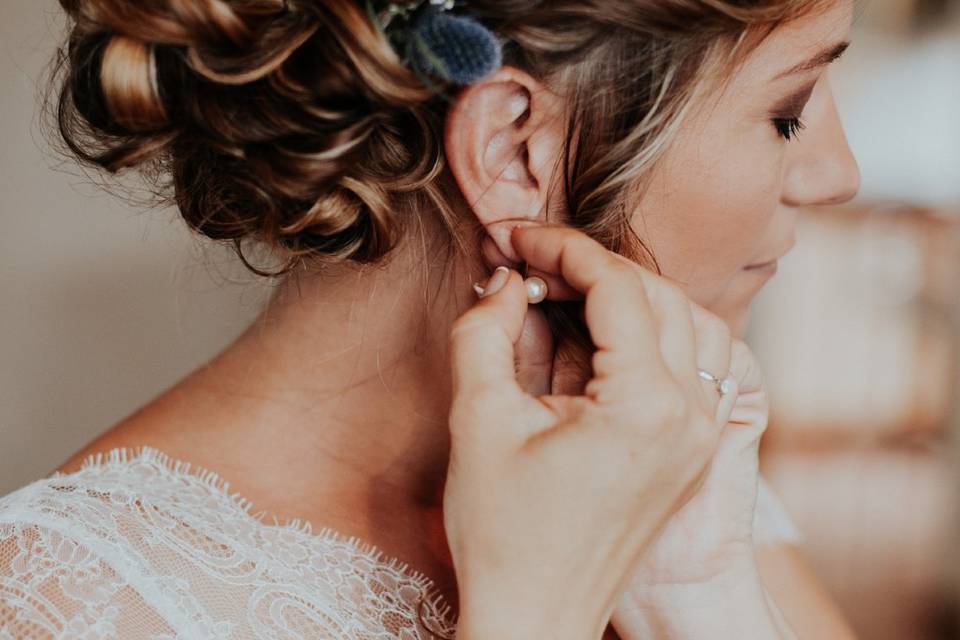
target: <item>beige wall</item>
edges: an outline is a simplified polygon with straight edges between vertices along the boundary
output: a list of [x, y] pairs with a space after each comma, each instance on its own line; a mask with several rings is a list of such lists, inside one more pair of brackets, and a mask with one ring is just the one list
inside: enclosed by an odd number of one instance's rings
[[0, 277], [0, 495], [45, 474], [99, 432], [145, 402], [233, 339], [255, 314], [264, 290], [245, 275], [228, 253], [190, 236], [172, 211], [140, 211], [92, 187], [72, 164], [55, 170], [56, 161], [38, 130], [36, 92], [43, 68], [55, 48], [60, 33], [59, 6], [54, 0], [0, 0]]

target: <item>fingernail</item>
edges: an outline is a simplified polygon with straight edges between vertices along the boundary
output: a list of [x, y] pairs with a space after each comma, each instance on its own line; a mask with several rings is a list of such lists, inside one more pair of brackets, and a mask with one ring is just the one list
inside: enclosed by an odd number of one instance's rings
[[509, 278], [509, 268], [505, 266], [498, 266], [483, 289], [482, 293], [478, 292], [479, 298], [485, 298], [498, 292], [505, 285]]

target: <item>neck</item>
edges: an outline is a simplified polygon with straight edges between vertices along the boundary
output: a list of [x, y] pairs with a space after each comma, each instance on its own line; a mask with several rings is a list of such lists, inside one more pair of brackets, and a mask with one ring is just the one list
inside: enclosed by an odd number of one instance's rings
[[[227, 349], [186, 381], [178, 392], [177, 415], [204, 428], [187, 436], [194, 447], [205, 438], [219, 444], [218, 461], [241, 482], [232, 482], [233, 488], [251, 493], [254, 504], [274, 513], [283, 511], [346, 531], [417, 562], [403, 536], [429, 546], [433, 558], [449, 557], [443, 544], [441, 502], [449, 455], [448, 415], [450, 402], [448, 339], [451, 323], [476, 300], [470, 284], [486, 275], [477, 257], [447, 260], [444, 252], [400, 248], [387, 264], [339, 267], [337, 273], [301, 275], [283, 281], [256, 322]], [[429, 574], [435, 567], [416, 567]]]

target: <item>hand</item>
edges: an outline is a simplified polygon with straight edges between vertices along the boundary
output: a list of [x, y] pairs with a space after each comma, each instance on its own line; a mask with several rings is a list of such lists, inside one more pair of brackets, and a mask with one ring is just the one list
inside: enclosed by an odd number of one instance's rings
[[[737, 382], [736, 388], [724, 398], [717, 410], [718, 425], [722, 427], [719, 444], [706, 479], [697, 494], [674, 515], [648, 551], [615, 608], [610, 622], [620, 637], [629, 640], [661, 636], [667, 627], [673, 636], [697, 636], [682, 633], [682, 628], [712, 629], [715, 636], [723, 626], [695, 618], [703, 613], [729, 620], [731, 607], [754, 608], [753, 618], [765, 616], [763, 590], [754, 559], [752, 533], [758, 481], [758, 446], [768, 422], [768, 404], [761, 367], [749, 347], [740, 340], [731, 340], [729, 328], [723, 320], [688, 299], [697, 334], [698, 364], [722, 377], [728, 370]], [[557, 385], [576, 387], [583, 382], [569, 380], [544, 367], [554, 350], [553, 339], [539, 309], [530, 309], [523, 337], [524, 351], [518, 364], [527, 388], [555, 390]], [[717, 606], [705, 611], [704, 603]], [[631, 263], [633, 269], [644, 270], [641, 266]]]
[[[459, 585], [460, 613], [458, 632], [463, 637], [530, 637], [599, 638], [640, 557], [668, 519], [699, 488], [720, 436], [716, 423], [718, 399], [696, 375], [697, 348], [690, 308], [678, 287], [649, 272], [642, 273], [582, 233], [564, 226], [522, 227], [513, 232], [514, 247], [528, 265], [566, 285], [556, 292], [584, 296], [586, 321], [594, 344], [593, 375], [581, 395], [530, 395], [519, 386], [515, 373], [515, 346], [520, 340], [528, 307], [522, 277], [511, 270], [500, 290], [482, 299], [455, 322], [451, 334], [454, 395], [450, 414], [451, 454], [444, 496], [444, 522]], [[729, 345], [719, 345], [718, 354], [729, 353]]]
[[[664, 588], [670, 590], [686, 585], [703, 585], [753, 564], [752, 535], [759, 469], [758, 451], [760, 440], [768, 423], [768, 403], [760, 367], [749, 347], [741, 341], [733, 340], [730, 371], [739, 384], [731, 395], [732, 412], [720, 432], [720, 440], [710, 468], [700, 489], [670, 520], [662, 533], [648, 551], [631, 584], [632, 596], [654, 597]], [[704, 324], [723, 323], [719, 318], [705, 317]], [[697, 314], [709, 313], [700, 309]]]
[[[712, 637], [723, 638], [721, 628], [731, 620], [730, 595], [747, 590], [757, 602], [763, 590], [755, 560], [752, 535], [759, 469], [758, 448], [768, 420], [768, 403], [759, 362], [742, 341], [733, 341], [730, 369], [738, 383], [733, 410], [721, 432], [720, 441], [709, 471], [701, 488], [671, 519], [662, 533], [648, 551], [613, 613], [611, 623], [623, 640], [638, 640], [670, 628], [670, 637], [698, 637], [696, 630], [712, 629]], [[741, 629], [727, 637], [744, 637]]]

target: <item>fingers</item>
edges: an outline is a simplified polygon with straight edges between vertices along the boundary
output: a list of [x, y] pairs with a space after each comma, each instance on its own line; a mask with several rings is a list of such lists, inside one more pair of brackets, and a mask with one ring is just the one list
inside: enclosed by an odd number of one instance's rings
[[[686, 386], [693, 396], [700, 399], [707, 415], [728, 415], [729, 407], [720, 407], [721, 399], [715, 384], [698, 376], [697, 370], [702, 369], [722, 379], [730, 372], [731, 352], [731, 331], [725, 321], [696, 303], [674, 282], [647, 269], [623, 256], [617, 254], [617, 258], [632, 266], [644, 281], [647, 292], [660, 326], [664, 358], [678, 382]], [[734, 392], [725, 395], [724, 401], [729, 401], [729, 396], [737, 397]]]
[[564, 341], [555, 345], [551, 387], [553, 393], [558, 395], [581, 396], [585, 394], [585, 386], [591, 378], [592, 373], [590, 369], [590, 351], [570, 341]]
[[726, 423], [734, 427], [741, 425], [748, 427], [751, 436], [758, 442], [767, 428], [767, 418], [769, 411], [769, 400], [763, 384], [763, 373], [756, 357], [747, 345], [739, 340], [734, 340], [732, 346], [732, 357], [731, 370], [738, 384], [738, 392], [736, 402]]
[[600, 381], [616, 376], [616, 383], [605, 385], [605, 391], [619, 397], [635, 393], [639, 379], [651, 374], [659, 376], [663, 361], [660, 351], [656, 322], [642, 282], [630, 267], [615, 259], [607, 249], [581, 232], [563, 226], [541, 226], [536, 228], [518, 227], [513, 230], [512, 239], [515, 249], [530, 267], [549, 276], [559, 276], [571, 287], [585, 297], [585, 318], [597, 351], [594, 357], [594, 375]]
[[[729, 393], [725, 394], [716, 401], [715, 419], [718, 427], [722, 428], [729, 422], [736, 407], [739, 394], [739, 389], [734, 381], [734, 386]], [[709, 391], [715, 396], [719, 395], [716, 390]]]
[[660, 346], [664, 361], [676, 380], [688, 390], [689, 397], [698, 399], [708, 415], [715, 413], [717, 394], [712, 398], [704, 393], [704, 386], [696, 371], [699, 362], [702, 337], [696, 330], [691, 308], [691, 302], [681, 288], [667, 279], [652, 272], [625, 257], [617, 255], [617, 259], [622, 261], [637, 273], [642, 280], [659, 328]]
[[536, 396], [550, 394], [554, 354], [554, 339], [543, 311], [534, 305], [530, 305], [527, 310], [520, 337], [515, 346], [516, 376], [520, 387], [531, 396]]
[[[731, 370], [732, 354], [732, 338], [730, 328], [724, 320], [692, 301], [688, 301], [697, 337], [696, 341], [697, 351], [696, 359], [698, 367], [723, 380], [730, 373], [736, 382], [741, 379]], [[721, 420], [721, 415], [728, 416], [739, 389], [734, 389], [721, 399], [714, 383], [701, 379], [700, 387], [703, 396], [707, 398], [711, 412], [715, 412], [720, 426], [726, 424], [726, 418]]]
[[668, 279], [652, 272], [623, 256], [616, 257], [632, 266], [644, 281], [648, 295], [660, 326], [664, 358], [678, 382], [688, 387], [693, 396], [702, 400], [704, 408], [708, 415], [716, 415], [719, 427], [726, 423], [726, 419], [721, 420], [721, 416], [728, 416], [738, 392], [734, 390], [721, 397], [714, 383], [699, 376], [696, 369], [702, 369], [723, 380], [729, 372], [735, 380], [744, 380], [747, 374], [738, 377], [731, 371], [732, 349], [732, 340], [730, 328], [724, 320], [691, 300], [680, 287]]
[[528, 305], [526, 289], [519, 273], [510, 269], [508, 280], [500, 291], [481, 299], [469, 310], [456, 319], [452, 327], [450, 337], [453, 393], [455, 397], [488, 397], [493, 394], [509, 395], [523, 393], [517, 381], [515, 367], [515, 344], [520, 338]]
[[737, 380], [741, 394], [761, 391], [763, 386], [763, 373], [755, 355], [742, 340], [733, 340], [731, 347], [731, 363], [730, 367], [732, 375]]
[[[722, 379], [730, 373], [737, 382], [740, 392], [757, 385], [746, 359], [740, 359], [742, 370], [734, 371], [731, 332], [725, 321], [692, 301], [678, 285], [619, 254], [610, 251], [578, 230], [560, 225], [515, 228], [511, 238], [518, 255], [528, 264], [527, 275], [538, 275], [548, 282], [550, 300], [568, 300], [586, 296], [585, 315], [598, 354], [594, 358], [594, 374], [599, 378], [645, 362], [647, 372], [655, 372], [656, 362], [664, 364], [689, 397], [697, 399], [707, 415], [715, 415], [719, 426], [725, 425], [739, 390], [732, 390], [721, 398], [715, 384], [699, 377], [697, 370], [702, 369]], [[624, 388], [636, 384], [636, 380], [626, 379]]]

